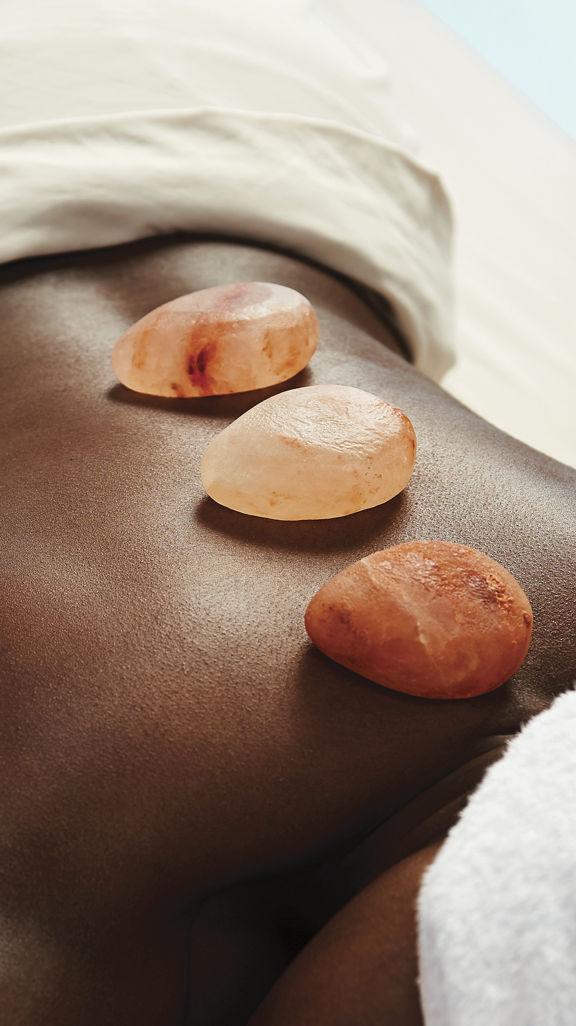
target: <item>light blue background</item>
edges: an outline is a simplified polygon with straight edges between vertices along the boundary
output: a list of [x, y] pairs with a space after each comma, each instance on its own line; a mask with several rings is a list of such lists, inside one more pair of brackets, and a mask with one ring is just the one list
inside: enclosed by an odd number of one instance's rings
[[419, 0], [420, 4], [436, 15], [487, 62], [524, 94], [568, 135], [576, 142], [576, 0]]

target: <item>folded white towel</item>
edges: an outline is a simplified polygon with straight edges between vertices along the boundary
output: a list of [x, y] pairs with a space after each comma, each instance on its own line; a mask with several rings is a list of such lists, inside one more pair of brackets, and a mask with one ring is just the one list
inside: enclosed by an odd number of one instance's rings
[[419, 936], [420, 984], [426, 1026], [572, 1026], [576, 1021], [576, 691], [558, 697], [551, 708], [534, 718], [510, 744], [504, 757], [491, 768], [424, 878], [419, 897]]

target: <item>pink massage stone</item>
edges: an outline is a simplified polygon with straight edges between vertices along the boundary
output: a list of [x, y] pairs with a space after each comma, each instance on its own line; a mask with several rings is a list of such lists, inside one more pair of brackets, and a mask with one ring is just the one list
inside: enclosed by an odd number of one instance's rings
[[116, 344], [112, 356], [112, 366], [120, 382], [133, 391], [167, 397], [194, 397], [227, 394], [266, 387], [286, 380], [304, 368], [315, 351], [318, 339], [318, 324], [315, 312], [307, 299], [297, 291], [279, 284], [248, 282], [213, 287], [181, 296], [151, 311], [129, 328]]

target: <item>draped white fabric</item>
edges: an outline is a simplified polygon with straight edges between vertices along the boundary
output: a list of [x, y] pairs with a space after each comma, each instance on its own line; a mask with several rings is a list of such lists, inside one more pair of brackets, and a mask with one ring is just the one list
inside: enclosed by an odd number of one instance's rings
[[135, 0], [45, 3], [39, 0], [7, 1], [0, 40], [0, 156], [1, 260], [126, 242], [152, 234], [184, 230], [233, 234], [290, 248], [385, 294], [395, 307], [419, 368], [438, 379], [451, 363], [450, 209], [439, 179], [411, 155], [411, 137], [393, 114], [383, 62], [367, 61], [313, 4], [282, 0], [273, 11], [259, 0], [196, 2]]
[[454, 274], [456, 305], [455, 330], [457, 362], [442, 381], [443, 387], [502, 430], [576, 468], [576, 304], [573, 297], [576, 272], [576, 145], [444, 26], [414, 0], [325, 0], [344, 38], [349, 31], [371, 52], [380, 48], [386, 55], [395, 103], [417, 129], [421, 154], [440, 170], [453, 205], [455, 221]]

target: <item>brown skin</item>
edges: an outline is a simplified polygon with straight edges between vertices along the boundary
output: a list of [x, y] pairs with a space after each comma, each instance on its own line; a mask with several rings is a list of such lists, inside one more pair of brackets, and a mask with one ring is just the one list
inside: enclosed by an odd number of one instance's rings
[[[393, 337], [359, 297], [332, 275], [286, 255], [233, 242], [177, 238], [20, 263], [2, 271], [2, 560], [0, 777], [0, 1005], [5, 1026], [242, 1026], [279, 979], [253, 1026], [360, 1025], [384, 1021], [404, 1026], [420, 1023], [415, 961], [414, 902], [423, 869], [502, 742], [569, 685], [574, 673], [574, 472], [508, 438], [458, 404], [394, 353]], [[417, 538], [441, 538], [484, 550], [514, 574], [532, 602], [536, 624], [526, 663], [509, 683], [482, 698], [450, 702], [417, 699], [371, 684], [320, 655], [306, 636], [303, 611], [327, 579], [367, 553]], [[200, 457], [216, 431], [277, 388], [322, 382], [350, 384], [376, 393], [406, 411], [419, 437], [416, 469], [407, 491], [386, 505], [335, 521], [287, 523], [250, 518], [218, 506], [202, 494]], [[321, 343], [308, 369], [284, 386], [242, 396], [171, 401], [137, 395], [116, 384], [108, 361], [115, 341], [135, 319], [179, 294], [221, 283], [250, 280], [276, 281], [302, 291], [317, 309]]]

